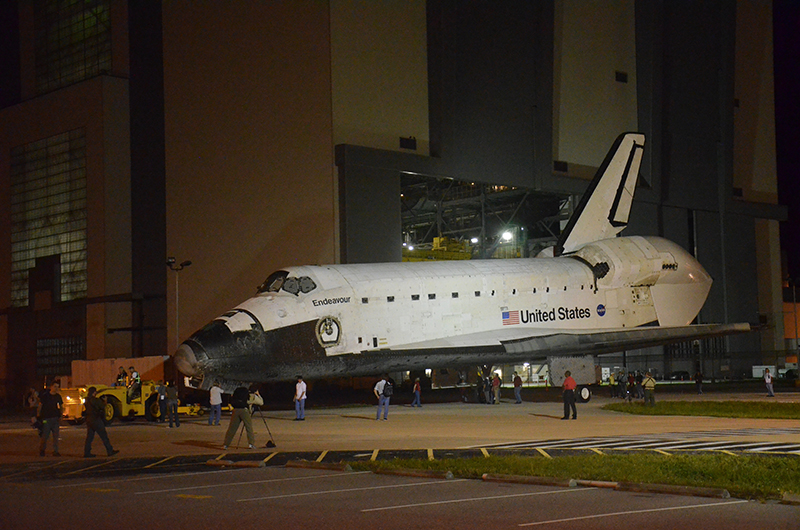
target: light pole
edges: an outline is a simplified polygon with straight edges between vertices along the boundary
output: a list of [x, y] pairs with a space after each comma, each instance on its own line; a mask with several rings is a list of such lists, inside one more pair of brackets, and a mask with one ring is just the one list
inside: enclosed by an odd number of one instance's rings
[[180, 343], [179, 326], [179, 272], [193, 263], [189, 260], [184, 261], [177, 265], [175, 257], [168, 257], [165, 264], [173, 271], [175, 271], [175, 309], [176, 317], [175, 315], [176, 324], [175, 328], [176, 338], [176, 344], [175, 349], [177, 349]]

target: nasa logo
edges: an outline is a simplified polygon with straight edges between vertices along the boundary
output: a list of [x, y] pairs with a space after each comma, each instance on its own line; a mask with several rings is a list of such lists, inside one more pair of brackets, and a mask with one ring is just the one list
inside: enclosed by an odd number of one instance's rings
[[597, 312], [600, 317], [604, 316], [606, 312], [606, 309], [604, 305], [600, 304], [597, 307]]

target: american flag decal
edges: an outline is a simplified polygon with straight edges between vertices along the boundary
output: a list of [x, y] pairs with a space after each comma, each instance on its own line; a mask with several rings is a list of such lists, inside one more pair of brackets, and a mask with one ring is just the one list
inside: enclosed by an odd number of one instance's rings
[[502, 319], [503, 325], [514, 325], [520, 323], [519, 314], [519, 310], [513, 311], [506, 311], [502, 312]]

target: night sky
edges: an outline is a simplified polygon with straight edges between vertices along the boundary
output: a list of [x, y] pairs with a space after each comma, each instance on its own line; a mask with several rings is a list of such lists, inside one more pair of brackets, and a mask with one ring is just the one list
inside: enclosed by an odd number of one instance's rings
[[781, 223], [781, 246], [788, 259], [788, 271], [783, 271], [793, 277], [796, 283], [800, 283], [800, 3], [796, 0], [774, 0], [774, 60], [775, 82], [776, 132], [776, 144], [779, 202], [788, 207], [788, 221]]

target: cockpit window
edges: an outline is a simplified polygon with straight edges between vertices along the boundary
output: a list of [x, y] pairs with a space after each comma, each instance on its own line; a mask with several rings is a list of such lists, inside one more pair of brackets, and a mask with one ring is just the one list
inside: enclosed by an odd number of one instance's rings
[[278, 292], [283, 285], [289, 273], [286, 271], [280, 270], [273, 273], [259, 286], [258, 293], [271, 292]]
[[299, 284], [301, 292], [306, 293], [311, 291], [316, 288], [316, 283], [309, 277], [305, 276], [299, 278]]
[[304, 276], [298, 278], [288, 276], [288, 271], [277, 271], [269, 276], [258, 289], [258, 293], [285, 291], [291, 294], [298, 295], [301, 291], [303, 294], [310, 292], [316, 288], [316, 284], [310, 277]]
[[298, 279], [294, 277], [287, 277], [283, 282], [282, 289], [292, 294], [296, 295], [300, 292], [300, 288]]

